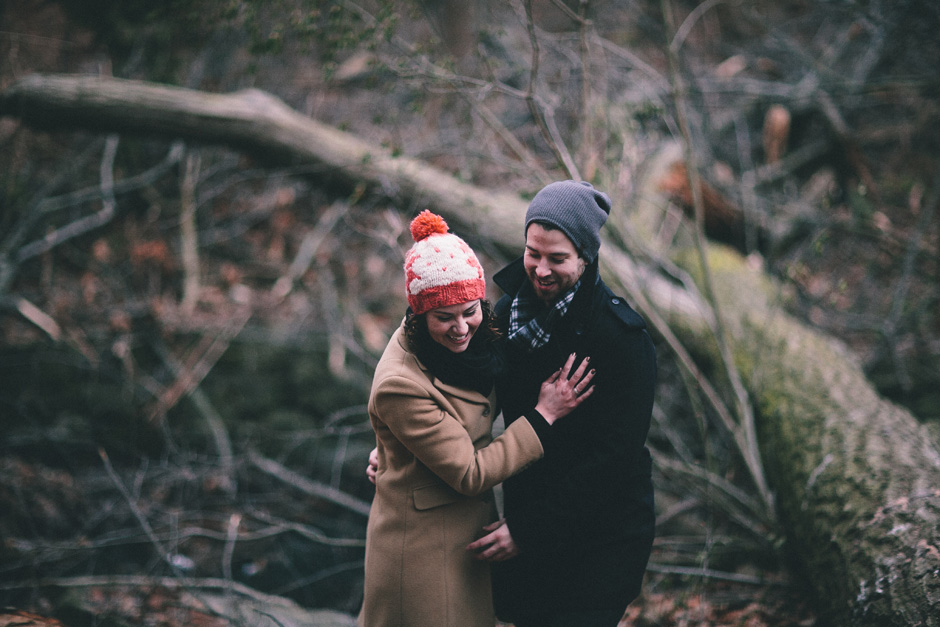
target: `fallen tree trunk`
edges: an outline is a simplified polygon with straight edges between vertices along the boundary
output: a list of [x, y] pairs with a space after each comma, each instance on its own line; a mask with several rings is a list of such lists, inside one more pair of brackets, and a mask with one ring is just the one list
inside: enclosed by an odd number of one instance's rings
[[[786, 314], [780, 303], [780, 291], [765, 277], [751, 269], [737, 253], [717, 246], [709, 249], [709, 261], [736, 363], [756, 409], [760, 448], [790, 553], [816, 595], [816, 606], [825, 625], [940, 625], [940, 451], [931, 433], [907, 411], [879, 397], [846, 347]], [[717, 350], [701, 319], [673, 316], [671, 325], [686, 343], [717, 358]]]
[[[757, 409], [761, 451], [790, 548], [815, 591], [819, 610], [828, 623], [849, 625], [940, 625], [940, 454], [937, 444], [911, 414], [879, 397], [845, 347], [784, 313], [776, 287], [735, 253], [713, 246], [709, 251], [713, 276], [737, 365]], [[522, 243], [521, 221], [527, 203], [514, 194], [488, 192], [460, 182], [444, 172], [367, 143], [298, 114], [273, 97], [256, 91], [216, 95], [136, 82], [89, 77], [33, 76], [13, 85], [0, 98], [0, 114], [15, 116], [30, 124], [166, 135], [227, 144], [254, 152], [325, 166], [331, 173], [351, 183], [367, 183], [404, 202], [431, 209], [494, 243], [518, 250]], [[627, 290], [650, 318], [667, 321], [672, 332], [704, 354], [717, 355], [711, 331], [710, 310], [697, 297], [638, 264], [608, 240], [604, 244], [607, 277]]]
[[495, 241], [518, 232], [517, 213], [504, 211], [523, 202], [517, 195], [483, 190], [461, 182], [439, 170], [405, 156], [395, 156], [389, 150], [320, 123], [296, 111], [266, 92], [251, 89], [229, 94], [215, 94], [138, 81], [77, 75], [31, 75], [9, 87], [0, 97], [0, 116], [12, 116], [40, 128], [67, 128], [165, 136], [225, 145], [283, 162], [321, 165], [323, 179], [334, 178], [352, 185], [365, 183], [390, 197], [410, 201], [418, 209], [429, 207], [454, 216], [455, 221], [474, 226], [475, 233]]

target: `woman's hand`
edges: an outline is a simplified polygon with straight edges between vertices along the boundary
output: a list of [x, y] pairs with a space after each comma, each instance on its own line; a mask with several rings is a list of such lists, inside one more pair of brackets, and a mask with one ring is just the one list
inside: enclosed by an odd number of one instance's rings
[[521, 552], [513, 540], [504, 518], [483, 528], [488, 534], [467, 546], [467, 550], [473, 553], [475, 559], [493, 562], [503, 561], [514, 557]]
[[546, 420], [549, 424], [553, 424], [556, 420], [568, 414], [593, 393], [594, 387], [589, 384], [595, 373], [593, 369], [585, 373], [590, 358], [586, 357], [573, 372], [571, 372], [576, 355], [572, 353], [562, 368], [553, 374], [542, 383], [538, 400], [535, 408]]
[[378, 459], [377, 448], [374, 448], [371, 452], [369, 458], [369, 463], [366, 469], [366, 474], [368, 479], [374, 484], [376, 483], [376, 476], [378, 463]]

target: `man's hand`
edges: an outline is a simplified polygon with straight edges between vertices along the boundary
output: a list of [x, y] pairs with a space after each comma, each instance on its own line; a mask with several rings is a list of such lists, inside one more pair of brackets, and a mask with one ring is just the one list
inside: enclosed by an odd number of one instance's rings
[[504, 518], [483, 528], [488, 534], [467, 546], [467, 550], [473, 553], [476, 559], [493, 562], [505, 561], [519, 554], [520, 550], [513, 540]]
[[374, 448], [371, 452], [369, 458], [369, 463], [366, 469], [367, 478], [374, 484], [376, 483], [376, 477], [378, 462], [377, 452], [377, 448]]

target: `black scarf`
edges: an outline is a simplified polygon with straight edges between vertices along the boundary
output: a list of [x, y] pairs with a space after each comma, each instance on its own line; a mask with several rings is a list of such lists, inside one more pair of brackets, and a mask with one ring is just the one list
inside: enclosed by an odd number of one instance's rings
[[417, 336], [413, 342], [409, 342], [409, 346], [418, 358], [430, 371], [435, 377], [447, 384], [476, 391], [488, 397], [492, 390], [496, 376], [502, 371], [503, 359], [498, 347], [498, 343], [475, 333], [466, 350], [460, 353], [455, 353], [433, 340], [427, 330], [426, 324], [418, 323], [417, 328]]

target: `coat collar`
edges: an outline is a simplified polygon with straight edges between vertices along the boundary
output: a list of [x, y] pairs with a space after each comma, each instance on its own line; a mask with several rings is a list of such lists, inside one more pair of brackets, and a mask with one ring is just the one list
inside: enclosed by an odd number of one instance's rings
[[[493, 278], [498, 287], [511, 298], [515, 298], [517, 293], [528, 279], [524, 267], [523, 258], [519, 257], [496, 273]], [[598, 291], [597, 287], [598, 283], [599, 261], [596, 259], [585, 268], [581, 278], [582, 282], [576, 302], [592, 302]]]
[[393, 336], [393, 341], [397, 341], [398, 347], [413, 360], [417, 367], [428, 379], [433, 387], [448, 395], [472, 402], [483, 404], [488, 403], [488, 399], [482, 393], [472, 390], [452, 385], [444, 382], [437, 378], [421, 361], [410, 349], [404, 331], [404, 319], [401, 325]]
[[511, 297], [515, 297], [522, 285], [527, 280], [522, 257], [519, 257], [494, 275], [493, 279], [497, 286], [501, 288], [503, 292]]

